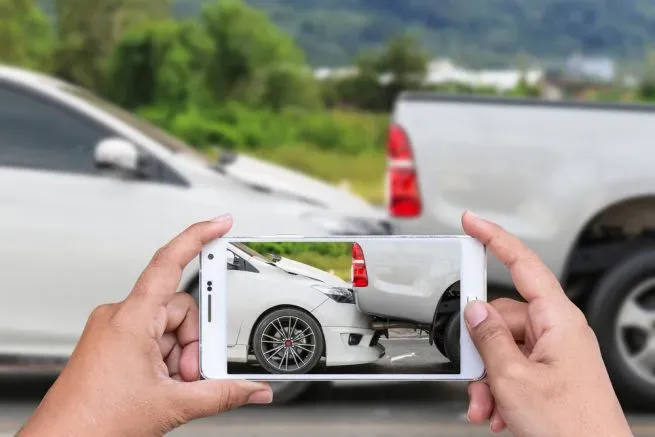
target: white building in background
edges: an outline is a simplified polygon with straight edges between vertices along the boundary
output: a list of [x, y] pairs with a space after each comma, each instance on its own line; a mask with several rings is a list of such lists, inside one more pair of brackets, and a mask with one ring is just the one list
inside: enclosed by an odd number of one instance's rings
[[[486, 86], [495, 88], [501, 91], [507, 91], [515, 88], [522, 78], [523, 74], [520, 70], [516, 69], [494, 70], [476, 70], [468, 69], [458, 66], [448, 59], [438, 59], [429, 63], [426, 78], [426, 83], [430, 85], [435, 85], [447, 83], [459, 83], [477, 87]], [[530, 85], [535, 85], [539, 83], [544, 76], [544, 71], [533, 69], [525, 72], [525, 80]]]
[[[457, 83], [477, 87], [484, 86], [493, 87], [501, 91], [507, 91], [513, 89], [521, 80], [522, 72], [516, 69], [498, 70], [475, 70], [467, 69], [457, 65], [448, 59], [437, 59], [429, 63], [425, 81], [426, 85], [436, 85], [450, 83]], [[335, 68], [323, 67], [314, 70], [315, 77], [320, 80], [349, 77], [357, 75], [357, 67], [339, 67]], [[544, 76], [543, 70], [528, 70], [524, 76], [529, 85], [535, 85], [541, 81]], [[387, 74], [380, 77], [380, 82], [387, 82], [391, 79]]]

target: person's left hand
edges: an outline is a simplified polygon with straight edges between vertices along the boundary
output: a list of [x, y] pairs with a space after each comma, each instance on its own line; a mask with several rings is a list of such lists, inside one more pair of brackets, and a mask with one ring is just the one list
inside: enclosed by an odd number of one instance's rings
[[[102, 305], [93, 311], [77, 346], [64, 370], [44, 398], [32, 417], [18, 434], [22, 437], [41, 436], [56, 437], [101, 436], [159, 436], [193, 419], [217, 414], [247, 403], [259, 404], [272, 402], [272, 392], [268, 384], [244, 381], [199, 380], [199, 341], [198, 309], [192, 296], [177, 291], [183, 268], [199, 254], [204, 244], [225, 234], [231, 228], [232, 220], [228, 215], [193, 225], [156, 253], [127, 298], [119, 303]], [[89, 293], [94, 291], [89, 283]]]

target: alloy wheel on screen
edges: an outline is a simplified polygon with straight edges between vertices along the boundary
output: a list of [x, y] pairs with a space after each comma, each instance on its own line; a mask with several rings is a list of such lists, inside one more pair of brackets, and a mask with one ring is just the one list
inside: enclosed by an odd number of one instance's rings
[[292, 372], [300, 370], [310, 362], [316, 351], [316, 336], [310, 325], [300, 318], [292, 316], [285, 316], [274, 319], [266, 326], [260, 340], [263, 355], [269, 365], [282, 372]]

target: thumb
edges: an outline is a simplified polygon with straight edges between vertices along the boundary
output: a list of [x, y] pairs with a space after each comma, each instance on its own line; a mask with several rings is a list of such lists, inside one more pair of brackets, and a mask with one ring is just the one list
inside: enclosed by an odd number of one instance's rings
[[179, 414], [188, 420], [215, 415], [248, 404], [267, 404], [272, 402], [273, 396], [269, 383], [240, 380], [200, 380], [198, 381], [176, 384], [175, 391], [176, 404]]
[[508, 369], [515, 369], [519, 366], [527, 366], [527, 359], [519, 349], [505, 321], [494, 307], [485, 302], [473, 301], [467, 305], [464, 311], [464, 318], [472, 340], [479, 352], [484, 362], [488, 378], [493, 379], [507, 373]]

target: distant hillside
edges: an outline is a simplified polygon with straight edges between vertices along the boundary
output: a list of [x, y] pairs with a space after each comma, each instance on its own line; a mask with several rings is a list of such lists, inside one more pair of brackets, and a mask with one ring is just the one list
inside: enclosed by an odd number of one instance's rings
[[[623, 58], [636, 59], [643, 57], [644, 51], [655, 45], [655, 0], [391, 0], [246, 0], [250, 4], [266, 10], [274, 21], [292, 33], [307, 53], [309, 61], [316, 65], [329, 65], [349, 63], [355, 54], [365, 47], [379, 45], [395, 33], [411, 29], [419, 34], [432, 53], [457, 57], [471, 64], [485, 64], [512, 63], [518, 51], [550, 59], [565, 57], [576, 51], [598, 54], [604, 53]], [[191, 16], [197, 13], [203, 0], [174, 0], [174, 10], [177, 16]]]
[[[355, 55], [364, 48], [382, 45], [391, 35], [405, 31], [417, 32], [429, 50], [435, 54], [450, 56], [472, 65], [496, 65], [513, 63], [517, 53], [522, 52], [548, 59], [557, 59], [568, 56], [573, 52], [600, 53], [633, 60], [643, 58], [645, 51], [655, 47], [655, 0], [244, 0], [249, 4], [267, 12], [277, 24], [293, 34], [313, 65], [341, 65], [350, 63]], [[170, 0], [173, 5], [173, 14], [178, 17], [192, 17], [198, 14], [203, 2], [216, 0]], [[39, 0], [50, 11], [54, 0]]]

